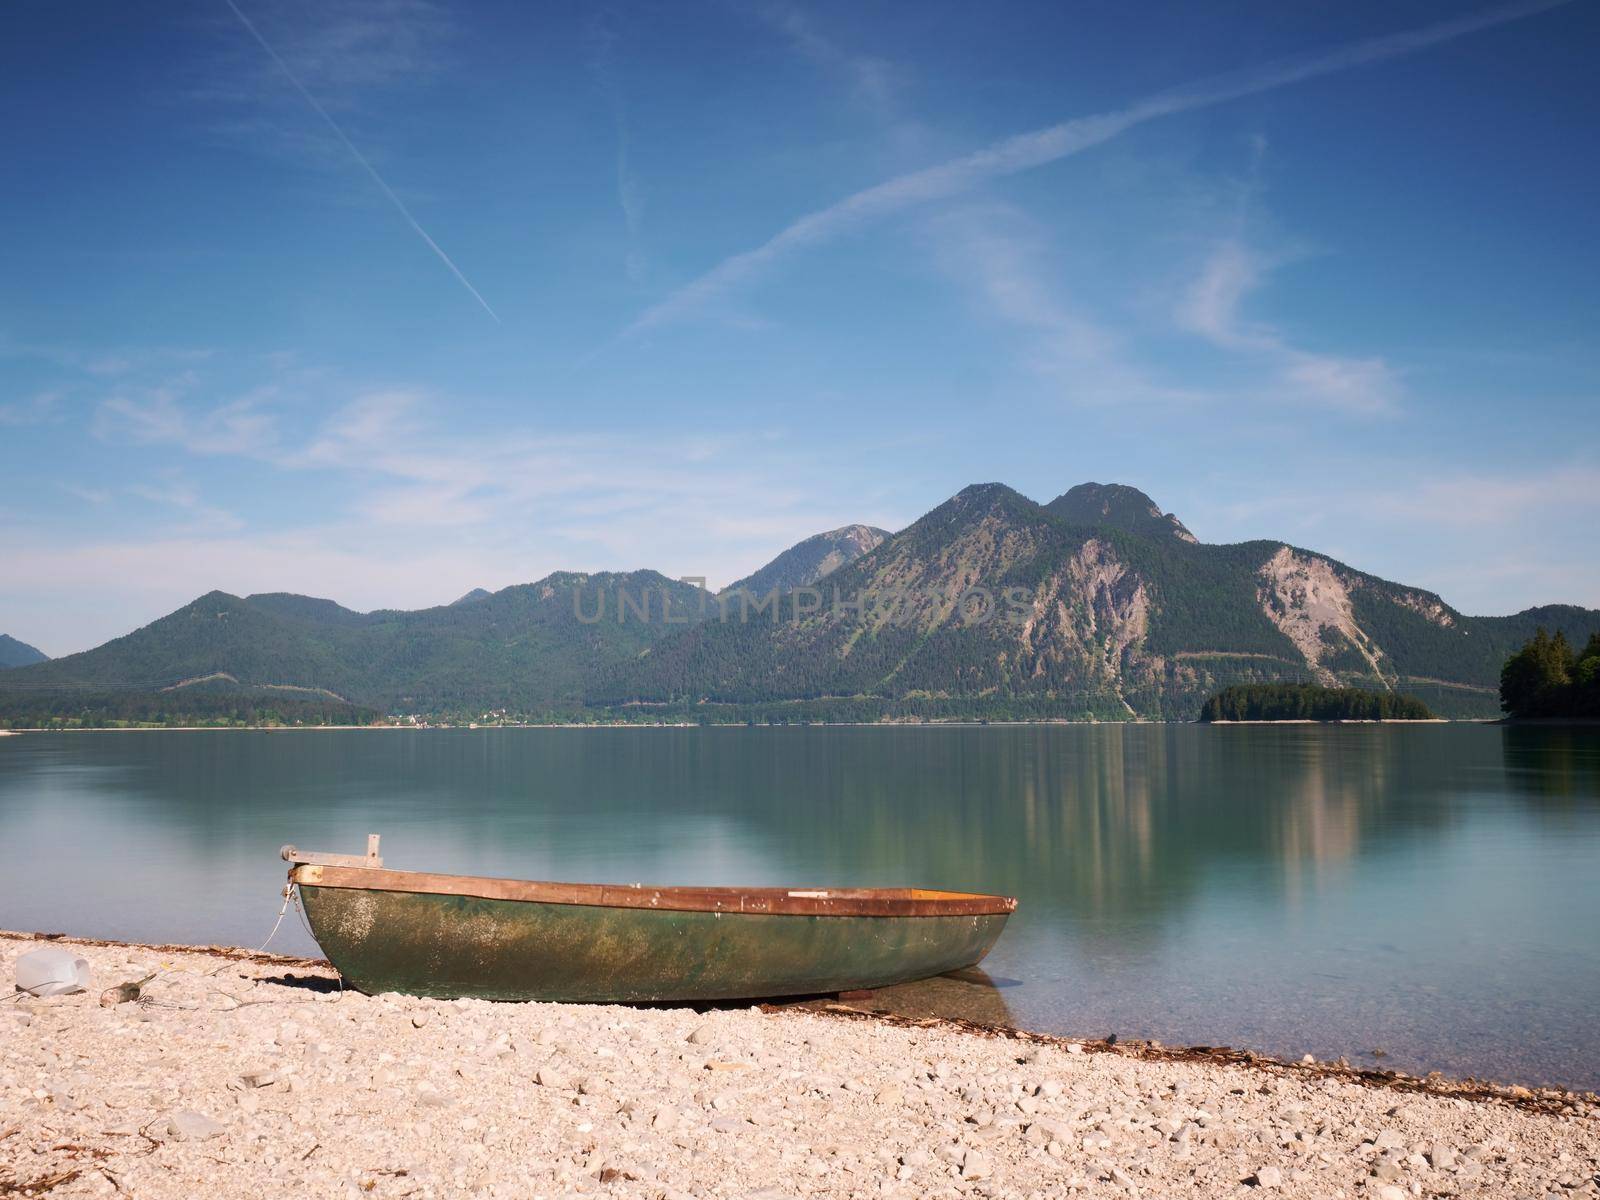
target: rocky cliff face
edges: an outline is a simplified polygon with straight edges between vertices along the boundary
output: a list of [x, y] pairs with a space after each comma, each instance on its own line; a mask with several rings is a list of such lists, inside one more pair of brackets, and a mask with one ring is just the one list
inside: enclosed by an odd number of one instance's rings
[[1090, 538], [1033, 592], [1026, 617], [1016, 625], [1017, 661], [1030, 681], [1052, 674], [1078, 674], [1092, 691], [1110, 693], [1129, 715], [1137, 715], [1124, 694], [1123, 680], [1137, 676], [1147, 681], [1153, 663], [1145, 648], [1151, 613], [1150, 589], [1144, 578], [1119, 556], [1115, 547], [1100, 538]]
[[1280, 681], [1334, 683], [1409, 692], [1443, 715], [1495, 715], [1500, 664], [1542, 624], [1579, 643], [1600, 629], [1600, 611], [1552, 606], [1498, 618], [1465, 617], [1432, 593], [1382, 580], [1314, 552], [1276, 542], [1204, 545], [1139, 490], [1120, 485], [1080, 485], [1045, 506], [993, 482], [966, 488], [898, 534], [852, 525], [806, 540], [718, 599], [649, 571], [592, 575], [561, 573], [457, 604], [416, 612], [353, 613], [327, 600], [278, 593], [240, 598], [215, 592], [141, 630], [82, 655], [0, 672], [0, 696], [38, 697], [54, 685], [67, 691], [233, 687], [335, 695], [393, 712], [461, 711], [489, 706], [527, 712], [657, 705], [680, 717], [727, 715], [716, 706], [742, 706], [756, 715], [827, 719], [914, 716], [1194, 719], [1205, 696], [1229, 684]]
[[[663, 641], [597, 693], [597, 698], [690, 696], [709, 703], [807, 704], [869, 699], [897, 711], [933, 715], [991, 711], [1040, 715], [1191, 719], [1206, 695], [1230, 683], [1310, 681], [1413, 692], [1443, 714], [1491, 715], [1499, 664], [1533, 618], [1465, 618], [1432, 594], [1379, 580], [1323, 556], [1279, 543], [1203, 545], [1143, 493], [1121, 485], [1081, 485], [1042, 507], [999, 483], [969, 487], [863, 557], [827, 576], [819, 598], [753, 626], [719, 627], [715, 621]], [[1582, 612], [1573, 632], [1600, 625], [1600, 613]]]
[[1298, 553], [1284, 545], [1257, 570], [1258, 595], [1263, 613], [1292, 643], [1320, 682], [1331, 686], [1339, 681], [1327, 664], [1343, 650], [1353, 650], [1370, 667], [1372, 675], [1386, 686], [1392, 686], [1392, 671], [1386, 674], [1382, 663], [1383, 653], [1356, 621], [1350, 591], [1342, 572], [1326, 559]]

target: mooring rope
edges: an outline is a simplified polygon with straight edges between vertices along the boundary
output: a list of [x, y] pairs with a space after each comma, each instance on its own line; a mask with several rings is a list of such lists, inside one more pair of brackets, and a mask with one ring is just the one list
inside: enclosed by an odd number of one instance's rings
[[[286, 883], [282, 891], [283, 901], [271, 930], [262, 945], [249, 952], [253, 954], [261, 954], [276, 936], [292, 901], [295, 899], [293, 883]], [[198, 973], [208, 977], [216, 974], [233, 964], [231, 959], [210, 970]], [[172, 968], [163, 966], [163, 970], [179, 973], [189, 973], [180, 968]], [[300, 906], [295, 902], [297, 912]]]
[[261, 953], [272, 941], [276, 935], [295, 895], [293, 883], [286, 883], [282, 891], [283, 902], [271, 931], [264, 942], [251, 953]]

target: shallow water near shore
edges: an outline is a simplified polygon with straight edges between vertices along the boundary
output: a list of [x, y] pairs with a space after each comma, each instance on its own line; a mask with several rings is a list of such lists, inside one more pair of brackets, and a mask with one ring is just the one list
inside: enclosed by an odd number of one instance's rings
[[[1242, 1046], [1277, 1054], [1528, 1083], [1600, 1088], [1600, 731], [1482, 726], [1109, 726], [192, 732], [33, 734], [0, 740], [0, 926], [144, 941], [258, 945], [277, 915], [281, 844], [358, 853], [368, 832], [382, 832], [387, 865], [449, 872], [611, 882], [933, 886], [1016, 894], [1021, 906], [977, 980], [945, 981], [910, 998], [915, 1007], [1058, 1033]], [[307, 933], [286, 923], [272, 949], [313, 953]]]

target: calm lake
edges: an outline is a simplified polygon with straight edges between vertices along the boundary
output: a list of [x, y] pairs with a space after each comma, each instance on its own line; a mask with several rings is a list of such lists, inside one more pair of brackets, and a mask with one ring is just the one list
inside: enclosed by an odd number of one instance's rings
[[[1600, 731], [1472, 726], [1107, 726], [88, 733], [0, 737], [0, 927], [152, 941], [260, 944], [279, 909], [280, 845], [358, 853], [369, 831], [381, 832], [388, 866], [451, 872], [613, 882], [932, 886], [1016, 894], [1021, 906], [984, 968], [995, 984], [951, 984], [945, 1001], [965, 1016], [1072, 1034], [1220, 1044], [1521, 1082], [1600, 1088]], [[286, 921], [273, 949], [312, 953], [305, 930]]]

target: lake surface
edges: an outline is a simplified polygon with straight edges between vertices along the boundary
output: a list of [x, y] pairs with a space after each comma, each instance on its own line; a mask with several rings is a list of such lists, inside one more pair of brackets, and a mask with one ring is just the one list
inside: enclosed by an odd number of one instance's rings
[[[782, 728], [78, 733], [0, 737], [0, 927], [148, 941], [260, 944], [278, 911], [282, 844], [359, 854], [369, 831], [381, 832], [388, 866], [451, 872], [610, 882], [930, 886], [1012, 893], [1021, 906], [984, 968], [998, 986], [946, 988], [966, 1015], [1068, 1034], [1231, 1045], [1411, 1070], [1593, 1088], [1600, 1079], [1600, 731], [1469, 726], [1103, 726], [1047, 727]], [[272, 949], [312, 953], [305, 930], [287, 921]]]

